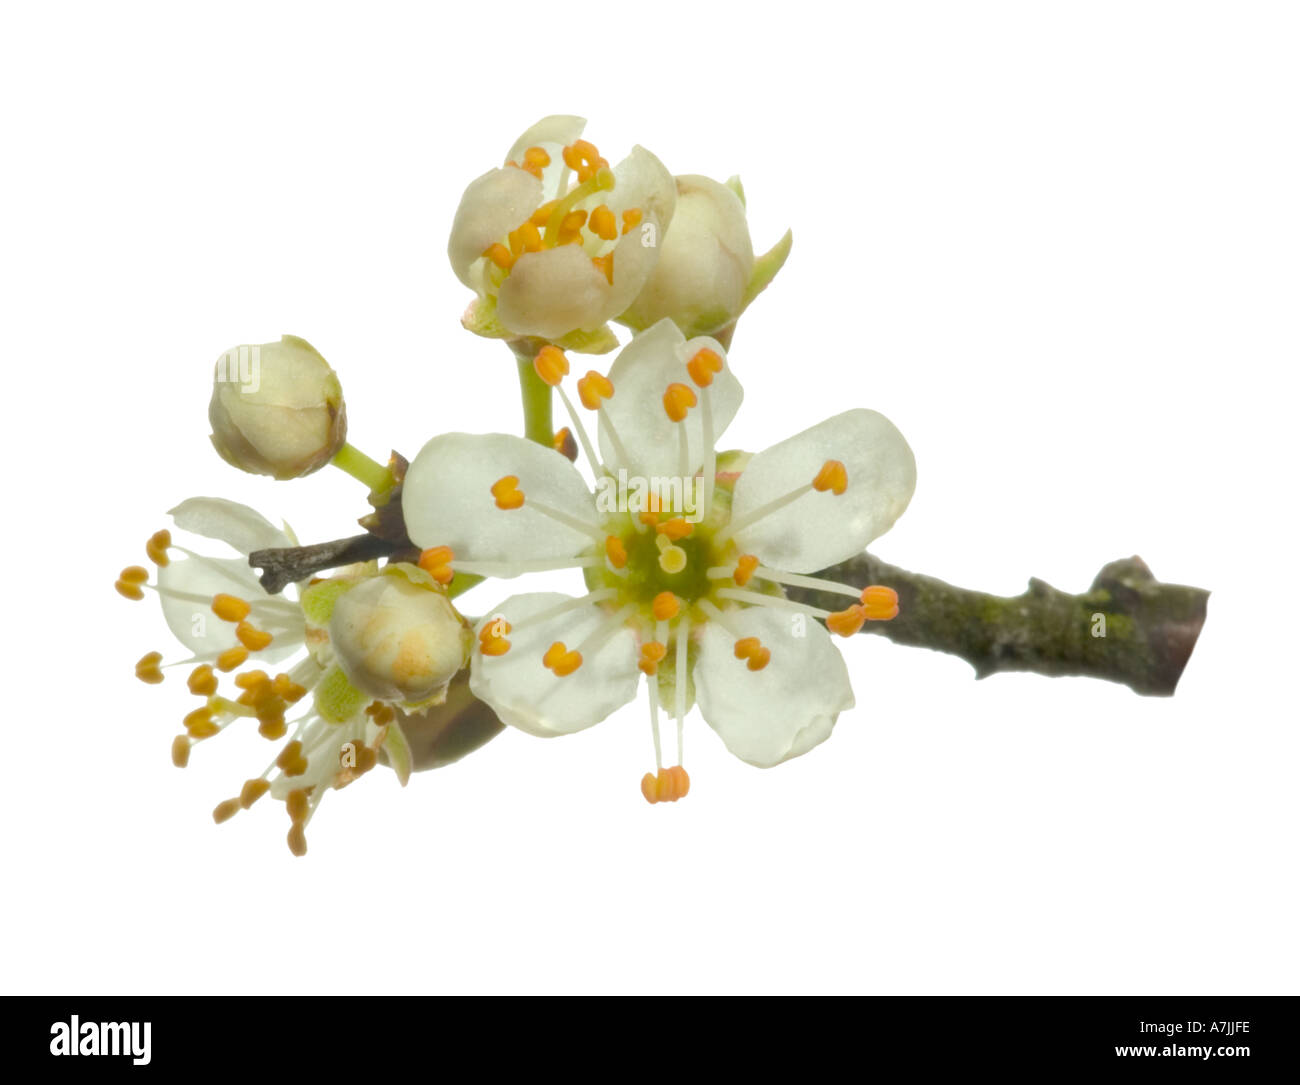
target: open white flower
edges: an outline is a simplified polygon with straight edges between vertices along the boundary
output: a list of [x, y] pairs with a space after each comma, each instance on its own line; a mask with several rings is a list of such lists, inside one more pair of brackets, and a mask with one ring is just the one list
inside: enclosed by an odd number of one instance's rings
[[[115, 587], [126, 599], [143, 599], [146, 588], [158, 594], [167, 625], [191, 655], [165, 664], [161, 652], [148, 652], [136, 665], [136, 676], [148, 684], [162, 683], [166, 667], [189, 667], [187, 686], [202, 702], [183, 718], [184, 732], [173, 739], [173, 763], [184, 768], [194, 744], [212, 738], [240, 720], [255, 720], [261, 736], [283, 744], [263, 773], [246, 781], [237, 797], [223, 801], [212, 812], [221, 823], [267, 794], [286, 803], [291, 823], [287, 842], [296, 855], [306, 854], [305, 828], [327, 790], [342, 788], [376, 765], [381, 750], [404, 786], [412, 769], [411, 753], [399, 722], [402, 713], [437, 705], [469, 650], [463, 624], [433, 577], [412, 565], [395, 564], [380, 570], [375, 563], [352, 566], [332, 577], [298, 585], [296, 599], [267, 594], [246, 557], [254, 550], [297, 545], [293, 537], [247, 507], [219, 498], [192, 498], [170, 512], [176, 528], [229, 544], [241, 557], [211, 557], [174, 543], [169, 530], [158, 531], [145, 545], [157, 576], [141, 565], [123, 569]], [[332, 620], [342, 600], [349, 600], [343, 622]], [[224, 676], [229, 675], [236, 689], [221, 691]], [[301, 701], [307, 706], [291, 719], [288, 713]], [[277, 664], [284, 668], [273, 674], [260, 668]]]
[[[420, 564], [445, 576], [450, 570], [502, 577], [572, 567], [583, 569], [589, 591], [577, 599], [547, 592], [511, 595], [478, 624], [470, 688], [508, 724], [543, 737], [589, 728], [634, 698], [641, 675], [647, 675], [657, 773], [644, 776], [642, 791], [651, 802], [682, 797], [690, 783], [680, 764], [683, 721], [693, 701], [733, 754], [757, 766], [771, 766], [809, 750], [828, 736], [839, 713], [854, 704], [845, 662], [817, 617], [842, 636], [896, 613], [897, 597], [889, 588], [840, 585], [805, 575], [858, 553], [893, 524], [910, 500], [916, 478], [913, 454], [895, 427], [877, 412], [849, 409], [739, 464], [719, 463], [714, 444], [741, 404], [742, 391], [716, 340], [686, 337], [666, 319], [636, 338], [619, 354], [607, 376], [590, 371], [576, 383], [581, 405], [597, 414], [598, 448], [593, 447], [562, 384], [569, 362], [555, 346], [543, 347], [534, 364], [539, 377], [559, 391], [597, 478], [594, 491], [564, 455], [514, 436], [447, 434], [430, 440], [411, 464], [404, 481], [403, 509], [410, 538], [425, 549]], [[847, 609], [832, 613], [785, 599], [780, 585], [810, 586], [850, 597]], [[677, 721], [679, 764], [665, 771], [658, 730], [661, 702]]]
[[677, 193], [672, 176], [654, 155], [638, 146], [612, 170], [591, 143], [581, 139], [585, 120], [570, 116], [547, 116], [518, 138], [502, 167], [487, 172], [468, 185], [457, 210], [447, 249], [455, 275], [479, 296], [465, 317], [465, 326], [481, 334], [512, 338], [537, 337], [579, 347], [597, 340], [613, 342], [605, 326], [633, 303], [658, 259], [658, 240], [672, 218]]

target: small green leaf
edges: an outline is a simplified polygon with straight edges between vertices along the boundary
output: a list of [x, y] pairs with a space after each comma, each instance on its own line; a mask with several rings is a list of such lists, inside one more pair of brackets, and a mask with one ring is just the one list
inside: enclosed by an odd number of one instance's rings
[[745, 291], [744, 302], [746, 308], [769, 285], [786, 262], [792, 247], [792, 231], [788, 230], [781, 240], [768, 251], [757, 259]]
[[737, 175], [731, 177], [724, 183], [726, 187], [733, 191], [740, 201], [742, 206], [746, 206], [746, 199], [742, 182], [739, 176]]
[[409, 780], [413, 765], [412, 751], [399, 722], [395, 719], [388, 723], [383, 746], [388, 758], [389, 764], [397, 776], [400, 785], [405, 787]]

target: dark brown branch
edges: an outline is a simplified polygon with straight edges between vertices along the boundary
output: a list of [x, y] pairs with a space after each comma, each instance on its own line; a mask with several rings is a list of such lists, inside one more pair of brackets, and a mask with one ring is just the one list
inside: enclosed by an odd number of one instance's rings
[[[956, 587], [934, 578], [909, 572], [865, 554], [823, 571], [823, 577], [850, 584], [880, 584], [896, 589], [901, 613], [889, 622], [868, 622], [863, 631], [882, 635], [898, 643], [955, 654], [973, 665], [978, 679], [1003, 671], [1029, 671], [1046, 675], [1076, 675], [1121, 682], [1140, 694], [1172, 696], [1204, 623], [1209, 592], [1200, 588], [1160, 583], [1139, 557], [1116, 560], [1102, 569], [1087, 592], [1073, 596], [1032, 577], [1024, 595], [1002, 597]], [[790, 597], [829, 609], [842, 609], [843, 599], [803, 589], [787, 589]]]
[[259, 580], [269, 594], [279, 593], [287, 586], [326, 570], [344, 565], [390, 556], [404, 548], [399, 544], [367, 533], [351, 537], [307, 546], [265, 549], [252, 552], [249, 556], [249, 565], [262, 571]]

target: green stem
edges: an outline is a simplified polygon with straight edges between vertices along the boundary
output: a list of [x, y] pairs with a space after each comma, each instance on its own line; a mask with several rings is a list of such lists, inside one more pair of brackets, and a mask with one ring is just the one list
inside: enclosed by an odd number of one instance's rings
[[392, 489], [395, 482], [393, 475], [389, 469], [366, 455], [350, 444], [345, 443], [332, 460], [332, 464], [366, 485], [375, 496], [382, 496]]
[[552, 415], [552, 389], [536, 373], [533, 363], [533, 353], [526, 354], [516, 350], [521, 397], [524, 417], [524, 437], [547, 447], [553, 447], [554, 435]]

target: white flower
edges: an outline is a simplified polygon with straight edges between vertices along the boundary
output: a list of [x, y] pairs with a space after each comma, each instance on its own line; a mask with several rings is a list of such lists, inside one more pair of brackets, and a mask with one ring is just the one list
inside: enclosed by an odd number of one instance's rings
[[744, 205], [734, 190], [702, 175], [676, 176], [677, 201], [670, 231], [664, 237], [659, 261], [633, 304], [620, 319], [633, 328], [646, 328], [664, 318], [671, 318], [686, 335], [714, 334], [730, 324], [744, 309], [755, 260]]
[[512, 338], [535, 337], [556, 341], [598, 333], [633, 302], [658, 259], [658, 239], [672, 219], [676, 196], [672, 176], [653, 154], [638, 146], [612, 170], [589, 142], [580, 139], [586, 121], [572, 116], [550, 116], [530, 128], [514, 144], [503, 167], [488, 171], [467, 187], [456, 213], [448, 246], [449, 259], [458, 278], [477, 293], [479, 300], [466, 316], [466, 326], [483, 334]]
[[328, 463], [346, 441], [346, 418], [342, 390], [336, 374], [322, 356], [306, 341], [286, 334], [278, 343], [236, 347], [225, 352], [215, 365], [213, 392], [209, 408], [212, 443], [223, 459], [243, 471], [286, 479], [304, 477]]
[[[582, 404], [597, 413], [598, 455], [562, 386], [568, 360], [554, 346], [542, 348], [534, 364], [539, 377], [559, 390], [597, 477], [595, 492], [563, 454], [513, 436], [446, 434], [426, 443], [404, 477], [403, 510], [410, 536], [439, 570], [502, 576], [571, 567], [582, 568], [590, 591], [579, 599], [546, 592], [511, 595], [478, 624], [470, 687], [506, 723], [542, 737], [572, 733], [594, 725], [635, 696], [641, 674], [646, 674], [658, 771], [641, 782], [650, 801], [680, 798], [690, 782], [681, 766], [663, 769], [658, 728], [661, 701], [677, 721], [679, 763], [682, 723], [693, 700], [732, 753], [757, 766], [771, 766], [806, 751], [827, 737], [839, 713], [854, 704], [845, 663], [818, 617], [843, 636], [896, 612], [896, 595], [887, 588], [842, 586], [805, 575], [854, 555], [891, 526], [910, 501], [916, 476], [912, 451], [890, 421], [870, 410], [848, 410], [749, 459], [739, 474], [718, 462], [714, 444], [741, 404], [742, 391], [716, 340], [686, 337], [667, 319], [631, 341], [604, 377], [593, 370], [576, 383]], [[785, 599], [782, 584], [813, 586], [852, 598], [844, 611], [831, 613]]]
[[[177, 529], [225, 542], [242, 557], [209, 557], [174, 543], [169, 530], [152, 535], [145, 548], [157, 568], [155, 581], [142, 565], [123, 569], [115, 587], [127, 599], [143, 599], [145, 588], [157, 592], [168, 627], [192, 655], [166, 664], [160, 652], [148, 652], [136, 665], [136, 676], [150, 685], [163, 682], [165, 667], [189, 667], [187, 686], [201, 703], [184, 717], [184, 731], [172, 743], [173, 762], [184, 768], [193, 744], [212, 738], [240, 720], [256, 721], [259, 734], [272, 741], [285, 740], [266, 771], [246, 781], [237, 797], [223, 801], [214, 809], [214, 819], [221, 823], [267, 794], [285, 802], [290, 816], [289, 846], [297, 856], [306, 852], [305, 828], [327, 790], [342, 788], [375, 765], [381, 749], [403, 785], [409, 777], [412, 759], [395, 710], [420, 707], [402, 696], [378, 697], [355, 687], [336, 658], [329, 633], [337, 603], [376, 580], [406, 579], [436, 590], [432, 578], [411, 566], [391, 566], [381, 573], [372, 563], [350, 568], [333, 577], [298, 586], [298, 600], [267, 594], [246, 557], [254, 550], [297, 545], [293, 537], [243, 505], [216, 498], [191, 498], [170, 512]], [[368, 617], [364, 606], [351, 608], [354, 624], [365, 627]], [[235, 690], [221, 691], [223, 675], [230, 675]], [[307, 706], [291, 719], [288, 713], [301, 701]], [[273, 674], [253, 665], [284, 667]]]

